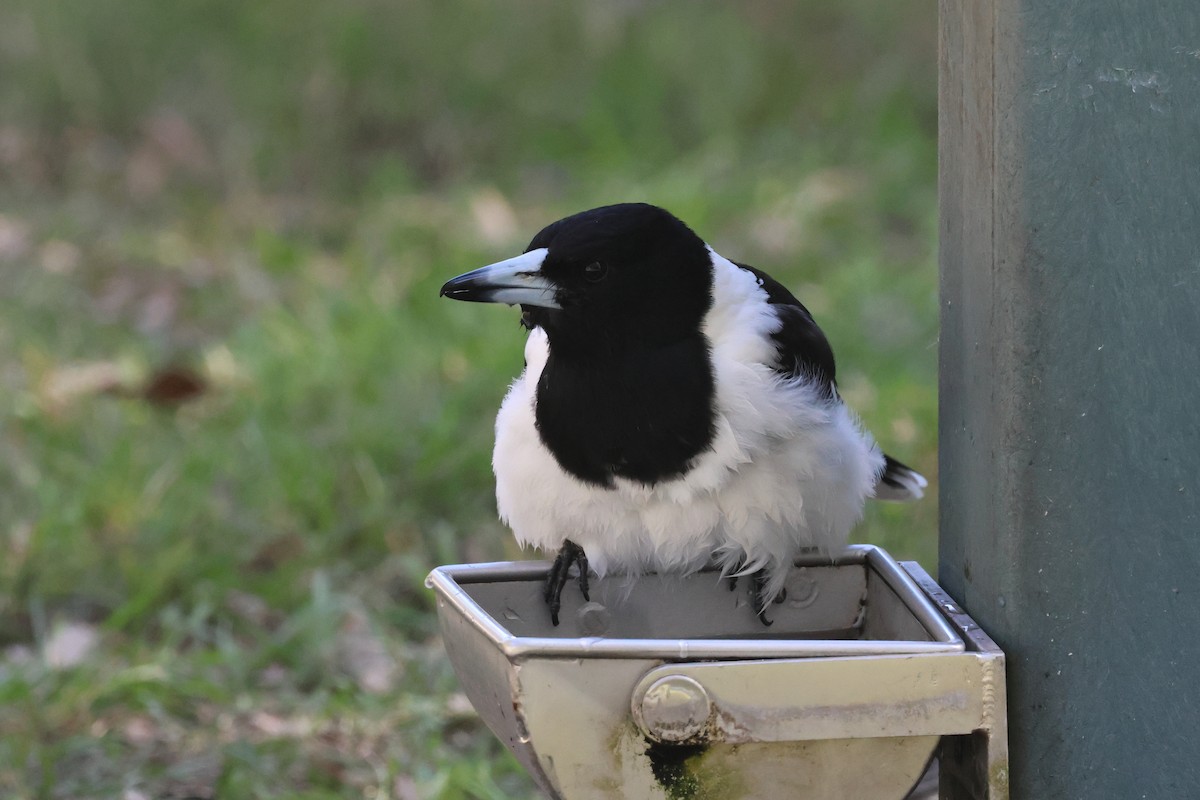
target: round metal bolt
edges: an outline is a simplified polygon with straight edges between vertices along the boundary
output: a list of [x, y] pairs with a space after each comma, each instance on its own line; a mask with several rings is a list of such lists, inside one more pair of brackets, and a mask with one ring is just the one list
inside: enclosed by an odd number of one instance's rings
[[581, 606], [577, 612], [577, 622], [582, 633], [588, 636], [603, 636], [608, 632], [611, 622], [611, 614], [605, 606], [595, 601], [590, 601]]
[[807, 569], [802, 567], [796, 571], [787, 586], [787, 601], [792, 608], [804, 608], [815, 602], [820, 592], [820, 588], [815, 579], [812, 578]]
[[659, 679], [649, 687], [634, 710], [637, 723], [645, 735], [663, 743], [678, 743], [697, 739], [705, 732], [711, 715], [711, 701], [702, 685], [690, 677], [674, 675]]

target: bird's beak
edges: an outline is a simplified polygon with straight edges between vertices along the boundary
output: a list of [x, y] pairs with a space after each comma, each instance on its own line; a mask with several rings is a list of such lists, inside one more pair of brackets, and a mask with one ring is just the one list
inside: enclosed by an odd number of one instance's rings
[[440, 295], [462, 301], [504, 303], [510, 305], [526, 305], [554, 309], [562, 308], [555, 298], [558, 287], [541, 273], [540, 269], [548, 251], [544, 248], [539, 248], [510, 259], [482, 267], [449, 280], [441, 288]]

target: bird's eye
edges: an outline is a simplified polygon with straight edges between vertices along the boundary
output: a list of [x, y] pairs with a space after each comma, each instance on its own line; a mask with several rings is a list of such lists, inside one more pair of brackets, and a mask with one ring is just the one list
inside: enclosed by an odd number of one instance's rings
[[586, 280], [592, 283], [598, 282], [604, 279], [608, 272], [607, 266], [599, 262], [593, 262], [584, 267], [584, 273]]

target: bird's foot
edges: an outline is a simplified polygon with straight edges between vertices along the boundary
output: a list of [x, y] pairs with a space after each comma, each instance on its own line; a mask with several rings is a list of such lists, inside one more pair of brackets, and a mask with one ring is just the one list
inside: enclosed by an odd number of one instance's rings
[[[771, 626], [774, 622], [765, 617], [765, 611], [768, 604], [766, 597], [766, 589], [767, 577], [766, 570], [761, 569], [752, 574], [754, 600], [756, 609], [756, 614], [764, 626]], [[787, 592], [784, 586], [771, 602], [775, 604], [781, 604], [786, 601]], [[727, 577], [729, 591], [735, 591], [737, 587], [738, 575], [732, 575]]]
[[773, 620], [768, 619], [765, 614], [767, 606], [772, 602], [777, 605], [786, 601], [786, 588], [781, 588], [780, 592], [769, 602], [767, 598], [767, 574], [765, 569], [756, 571], [752, 576], [756, 611], [758, 618], [763, 625], [768, 627], [773, 625]]
[[765, 570], [760, 570], [752, 574], [753, 592], [756, 611], [759, 620], [763, 625], [768, 627], [773, 625], [773, 621], [766, 617], [766, 608], [767, 604], [766, 595], [766, 587], [767, 579]]
[[562, 592], [569, 577], [570, 570], [573, 565], [578, 565], [578, 582], [584, 601], [589, 601], [588, 562], [584, 549], [569, 539], [564, 541], [555, 559], [548, 575], [544, 589], [544, 598], [549, 608], [553, 625], [558, 627]]

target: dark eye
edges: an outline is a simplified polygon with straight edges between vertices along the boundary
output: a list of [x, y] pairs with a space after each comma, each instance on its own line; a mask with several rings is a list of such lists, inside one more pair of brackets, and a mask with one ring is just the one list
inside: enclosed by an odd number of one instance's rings
[[600, 262], [593, 262], [584, 267], [584, 273], [586, 280], [592, 283], [598, 282], [604, 279], [608, 273], [608, 267]]

